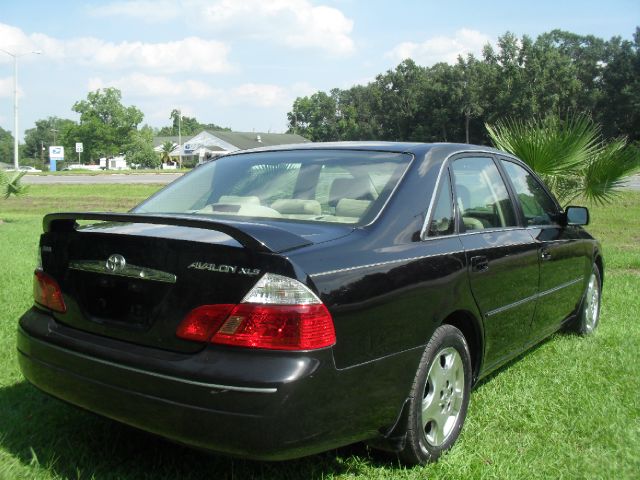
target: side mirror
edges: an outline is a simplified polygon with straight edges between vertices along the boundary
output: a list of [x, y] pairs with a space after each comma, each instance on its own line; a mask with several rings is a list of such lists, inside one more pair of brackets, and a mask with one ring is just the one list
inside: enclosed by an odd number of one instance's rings
[[589, 225], [589, 212], [586, 207], [574, 206], [568, 206], [565, 211], [566, 225]]

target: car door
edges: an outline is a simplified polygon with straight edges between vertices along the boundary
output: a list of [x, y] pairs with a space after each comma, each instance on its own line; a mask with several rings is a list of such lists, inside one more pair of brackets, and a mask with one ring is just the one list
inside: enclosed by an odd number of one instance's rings
[[581, 297], [584, 284], [584, 276], [589, 260], [586, 242], [580, 238], [578, 228], [571, 226], [563, 226], [559, 222], [561, 216], [558, 204], [534, 175], [524, 167], [508, 159], [501, 159], [502, 165], [517, 197], [517, 205], [521, 212], [528, 231], [537, 244], [540, 266], [540, 284], [536, 309], [532, 326], [534, 336], [542, 337], [559, 328], [562, 321], [574, 311]]
[[539, 275], [538, 262], [538, 246], [523, 226], [519, 224], [514, 205], [494, 158], [490, 156], [475, 155], [456, 158], [450, 163], [461, 231], [460, 237], [466, 254], [471, 290], [483, 317], [485, 336], [485, 368], [491, 369], [521, 351], [524, 345], [528, 342], [538, 288]]

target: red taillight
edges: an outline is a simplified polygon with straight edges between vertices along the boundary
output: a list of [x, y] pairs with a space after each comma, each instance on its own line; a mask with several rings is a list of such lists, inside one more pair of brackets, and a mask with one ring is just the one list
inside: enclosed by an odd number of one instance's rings
[[176, 332], [177, 336], [184, 339], [207, 342], [225, 320], [235, 305], [231, 304], [218, 304], [216, 305], [203, 305], [191, 311], [180, 324]]
[[337, 343], [332, 316], [320, 299], [306, 286], [296, 279], [266, 272], [245, 296], [239, 305], [205, 305], [192, 310], [180, 324], [176, 333], [180, 338], [235, 346], [281, 350], [308, 350], [328, 347]]
[[258, 348], [285, 350], [306, 350], [322, 348], [333, 345], [336, 340], [333, 322], [330, 314], [323, 304], [299, 305], [277, 305], [239, 304], [231, 313], [224, 323], [211, 339], [212, 343]]
[[35, 302], [52, 310], [62, 313], [66, 313], [66, 306], [64, 302], [61, 289], [57, 282], [52, 277], [39, 270], [34, 273], [33, 292]]
[[201, 306], [191, 311], [180, 324], [176, 332], [178, 337], [196, 341], [209, 341], [213, 343], [237, 346], [281, 350], [307, 350], [323, 348], [335, 344], [336, 340], [332, 317], [323, 304], [299, 305], [275, 305], [243, 304], [235, 305], [222, 304]]

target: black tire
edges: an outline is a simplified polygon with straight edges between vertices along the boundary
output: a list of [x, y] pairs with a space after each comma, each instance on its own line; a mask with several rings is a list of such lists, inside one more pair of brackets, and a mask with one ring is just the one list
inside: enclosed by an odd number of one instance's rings
[[[425, 349], [412, 386], [409, 399], [409, 410], [406, 428], [406, 440], [404, 448], [399, 453], [400, 460], [410, 465], [423, 464], [434, 461], [454, 444], [462, 428], [466, 415], [470, 396], [472, 371], [469, 349], [464, 336], [458, 329], [450, 325], [443, 325], [437, 328]], [[426, 409], [423, 415], [423, 405]]]
[[598, 267], [594, 265], [580, 305], [576, 320], [573, 325], [573, 331], [578, 334], [583, 336], [587, 336], [594, 333], [599, 323], [602, 285], [600, 273]]

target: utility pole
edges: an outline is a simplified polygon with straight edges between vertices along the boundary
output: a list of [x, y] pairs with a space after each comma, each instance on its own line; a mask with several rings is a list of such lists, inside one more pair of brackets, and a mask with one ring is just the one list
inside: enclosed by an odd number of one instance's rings
[[182, 168], [182, 155], [183, 149], [181, 131], [181, 117], [182, 117], [181, 113], [181, 109], [179, 109], [178, 112], [179, 116], [178, 121], [178, 132], [180, 149], [179, 152], [179, 168]]
[[19, 169], [19, 149], [18, 126], [18, 117], [19, 119], [18, 110], [18, 65], [17, 61], [18, 57], [29, 53], [40, 54], [40, 51], [35, 51], [19, 54], [10, 52], [4, 49], [0, 49], [3, 52], [13, 57], [14, 67], [14, 129], [13, 133], [14, 139], [14, 168], [17, 172]]

